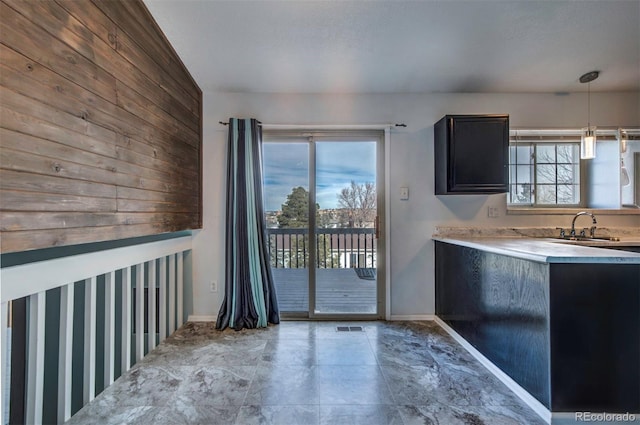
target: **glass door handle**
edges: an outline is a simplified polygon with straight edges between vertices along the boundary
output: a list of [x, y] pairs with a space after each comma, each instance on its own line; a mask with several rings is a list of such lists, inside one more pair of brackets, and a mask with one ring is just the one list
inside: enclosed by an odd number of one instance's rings
[[374, 223], [375, 231], [375, 238], [378, 239], [379, 239], [379, 217], [380, 216], [376, 215], [375, 220], [375, 225]]

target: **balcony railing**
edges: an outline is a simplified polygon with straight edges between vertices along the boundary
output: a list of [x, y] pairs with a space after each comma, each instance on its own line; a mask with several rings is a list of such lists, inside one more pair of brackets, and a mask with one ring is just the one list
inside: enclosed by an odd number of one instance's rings
[[[315, 247], [316, 264], [318, 268], [376, 268], [376, 244], [374, 228], [321, 228], [316, 230]], [[305, 228], [268, 228], [270, 265], [274, 268], [305, 268], [310, 267], [309, 230]]]
[[[142, 358], [160, 342], [182, 325], [185, 317], [183, 293], [185, 285], [191, 285], [184, 268], [192, 246], [190, 236], [172, 239], [1, 268], [0, 329], [0, 418], [2, 422], [33, 424], [64, 423], [83, 405], [90, 401]], [[84, 381], [74, 381], [73, 376], [84, 376]]]

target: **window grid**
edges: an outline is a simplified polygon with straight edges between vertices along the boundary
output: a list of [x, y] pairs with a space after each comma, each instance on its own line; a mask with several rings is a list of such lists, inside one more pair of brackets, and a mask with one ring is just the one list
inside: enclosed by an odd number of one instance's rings
[[509, 203], [519, 205], [530, 205], [534, 203], [533, 182], [533, 144], [529, 143], [519, 143], [510, 145], [509, 184], [510, 182]]
[[565, 141], [551, 142], [516, 142], [510, 143], [509, 168], [509, 189], [508, 201], [509, 205], [532, 206], [574, 206], [580, 204], [580, 177], [579, 144]]

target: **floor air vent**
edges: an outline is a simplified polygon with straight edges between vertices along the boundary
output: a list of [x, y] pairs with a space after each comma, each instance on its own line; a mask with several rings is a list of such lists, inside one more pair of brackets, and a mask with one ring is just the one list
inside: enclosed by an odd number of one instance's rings
[[364, 328], [361, 326], [337, 326], [336, 329], [339, 332], [360, 332], [364, 331]]

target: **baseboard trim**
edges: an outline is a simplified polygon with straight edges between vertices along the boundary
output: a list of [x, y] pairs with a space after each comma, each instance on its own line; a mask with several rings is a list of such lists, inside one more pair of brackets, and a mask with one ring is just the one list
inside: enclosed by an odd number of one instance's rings
[[475, 358], [512, 391], [518, 397], [540, 416], [547, 423], [551, 424], [552, 416], [551, 412], [541, 403], [510, 377], [494, 364], [440, 318], [435, 316], [435, 322], [440, 326], [459, 343]]
[[392, 321], [431, 321], [435, 320], [436, 316], [431, 314], [432, 315], [427, 315], [421, 314], [423, 315], [391, 315], [389, 320]]
[[204, 315], [189, 315], [187, 321], [192, 322], [216, 322], [217, 317], [216, 316]]

